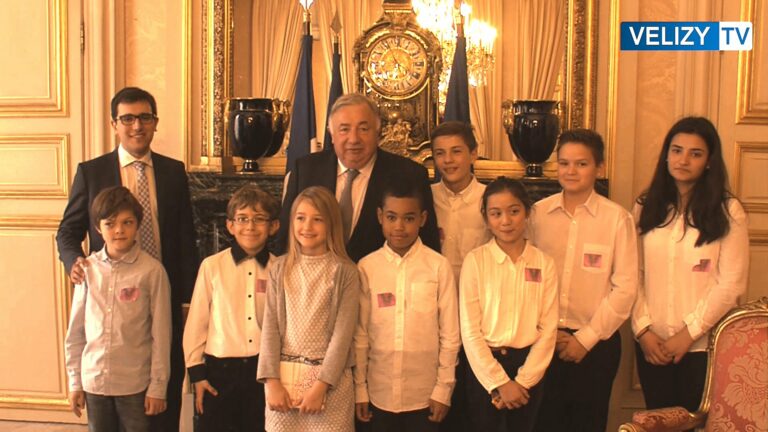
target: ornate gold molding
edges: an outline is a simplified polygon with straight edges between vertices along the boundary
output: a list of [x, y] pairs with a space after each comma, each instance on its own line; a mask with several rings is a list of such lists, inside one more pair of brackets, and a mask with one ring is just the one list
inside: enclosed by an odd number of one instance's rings
[[597, 42], [598, 20], [597, 0], [568, 0], [568, 11], [566, 51], [566, 87], [565, 101], [566, 111], [565, 115], [567, 128], [581, 127], [590, 128], [594, 127], [596, 87], [597, 77]]
[[0, 198], [23, 199], [67, 198], [69, 191], [69, 134], [32, 134], [28, 135], [0, 135], [0, 149], [5, 146], [16, 147], [20, 150], [27, 150], [35, 148], [54, 147], [58, 153], [55, 167], [57, 180], [55, 187], [28, 187], [35, 185], [27, 183], [0, 183]]
[[608, 78], [608, 98], [607, 121], [605, 145], [605, 160], [606, 176], [611, 179], [615, 179], [615, 168], [614, 159], [618, 133], [617, 129], [618, 119], [619, 56], [620, 50], [620, 16], [621, 0], [615, 0], [609, 3], [610, 11], [610, 28]]
[[183, 0], [182, 5], [182, 69], [181, 74], [182, 80], [181, 103], [182, 110], [181, 121], [182, 142], [184, 146], [185, 151], [183, 155], [185, 165], [189, 166], [192, 156], [192, 151], [193, 143], [190, 131], [192, 107], [191, 104], [191, 80], [192, 58], [192, 0]]
[[[0, 390], [0, 408], [66, 411], [70, 409], [67, 399], [67, 378], [64, 355], [64, 341], [67, 329], [69, 313], [71, 306], [72, 288], [67, 279], [65, 268], [55, 255], [55, 247], [53, 247], [54, 256], [50, 258], [58, 264], [54, 273], [53, 290], [56, 318], [57, 341], [56, 351], [58, 355], [58, 386], [62, 390], [58, 393], [54, 392], [32, 392]], [[35, 231], [50, 232], [51, 236], [55, 235], [60, 222], [60, 218], [34, 215], [20, 215], [12, 217], [0, 217], [0, 232], [5, 231]]]
[[[68, 11], [66, 0], [47, 0], [48, 42], [48, 83], [47, 94], [34, 97], [24, 97], [12, 96], [0, 97], [0, 117], [62, 117], [67, 116], [69, 107], [68, 98]], [[4, 43], [13, 43], [11, 40]], [[12, 61], [11, 58], [4, 61]]]
[[739, 51], [737, 103], [737, 124], [768, 124], [768, 100], [757, 101], [757, 81], [759, 76], [765, 76], [767, 71], [760, 72], [761, 68], [768, 67], [763, 55], [763, 63], [755, 63], [755, 52], [766, 48], [758, 46], [766, 39], [763, 33], [768, 22], [762, 22], [761, 18], [765, 13], [765, 2], [754, 0], [741, 0], [741, 21], [753, 22], [753, 49], [749, 51]]
[[749, 233], [750, 245], [755, 246], [768, 246], [768, 230], [750, 230]]
[[232, 56], [232, 32], [233, 22], [231, 18], [233, 10], [232, 0], [215, 0], [202, 3], [205, 9], [203, 23], [203, 62], [202, 99], [202, 137], [203, 147], [201, 153], [203, 165], [221, 165], [221, 159], [224, 154], [224, 104], [232, 92], [231, 78], [233, 61]]

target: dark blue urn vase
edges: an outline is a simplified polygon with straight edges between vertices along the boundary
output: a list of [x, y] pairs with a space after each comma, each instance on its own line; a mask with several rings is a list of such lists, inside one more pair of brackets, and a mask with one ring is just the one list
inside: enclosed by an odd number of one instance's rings
[[543, 177], [543, 164], [549, 157], [554, 149], [560, 129], [559, 118], [557, 114], [558, 101], [550, 100], [517, 100], [512, 102], [506, 101], [502, 104], [504, 115], [503, 122], [514, 153], [518, 158], [526, 164], [525, 177]]
[[228, 108], [228, 134], [233, 155], [244, 159], [242, 173], [257, 172], [258, 168], [257, 159], [267, 156], [272, 156], [279, 151], [289, 123], [289, 102], [277, 99], [260, 98], [230, 98]]

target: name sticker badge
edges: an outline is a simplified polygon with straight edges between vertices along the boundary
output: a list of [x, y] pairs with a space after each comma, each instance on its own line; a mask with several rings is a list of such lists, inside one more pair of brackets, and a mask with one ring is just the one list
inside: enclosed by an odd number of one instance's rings
[[396, 303], [396, 299], [394, 293], [381, 293], [377, 295], [378, 305], [381, 308], [394, 306]]
[[602, 254], [584, 253], [583, 260], [583, 266], [589, 268], [602, 268]]
[[267, 283], [266, 279], [258, 279], [256, 280], [256, 284], [255, 291], [258, 293], [266, 293], [266, 287]]
[[127, 287], [123, 288], [120, 288], [118, 294], [118, 300], [121, 302], [134, 302], [138, 299], [140, 292], [139, 288], [135, 287]]
[[707, 258], [708, 259], [700, 259], [700, 260], [699, 264], [694, 265], [692, 269], [693, 272], [709, 272], [710, 270], [711, 264], [711, 260]]
[[541, 269], [537, 268], [525, 268], [525, 280], [528, 282], [535, 282], [540, 283], [542, 278], [541, 275]]
[[620, 28], [620, 45], [622, 51], [747, 51], [752, 50], [753, 40], [753, 24], [749, 22], [622, 22]]

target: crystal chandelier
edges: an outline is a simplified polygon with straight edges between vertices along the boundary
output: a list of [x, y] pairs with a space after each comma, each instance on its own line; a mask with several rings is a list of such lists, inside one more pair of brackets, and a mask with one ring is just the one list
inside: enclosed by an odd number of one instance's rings
[[475, 87], [485, 85], [487, 73], [493, 68], [494, 62], [493, 47], [497, 34], [496, 29], [487, 23], [479, 20], [470, 19], [471, 6], [465, 3], [453, 0], [412, 0], [413, 9], [417, 16], [416, 20], [420, 26], [434, 33], [440, 42], [442, 50], [443, 69], [441, 73], [439, 85], [439, 96], [440, 112], [443, 112], [455, 49], [457, 35], [462, 29], [466, 38], [467, 70], [469, 85]]

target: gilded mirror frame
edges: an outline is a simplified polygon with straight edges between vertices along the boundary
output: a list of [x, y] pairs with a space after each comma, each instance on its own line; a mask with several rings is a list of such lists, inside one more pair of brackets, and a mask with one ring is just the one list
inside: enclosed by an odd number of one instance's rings
[[[224, 106], [233, 93], [233, 0], [209, 0], [202, 2], [202, 69], [201, 166], [204, 170], [221, 171], [227, 163], [227, 156]], [[598, 0], [565, 0], [568, 4], [564, 86], [565, 92], [563, 100], [565, 128], [579, 127], [594, 128], [595, 122], [597, 63]], [[523, 176], [524, 164], [516, 162], [480, 160], [476, 165], [476, 174], [482, 178], [493, 178], [499, 175]], [[284, 168], [275, 163], [264, 162], [262, 166], [267, 174], [284, 174]], [[550, 163], [545, 166], [545, 175], [553, 176], [554, 164]]]

